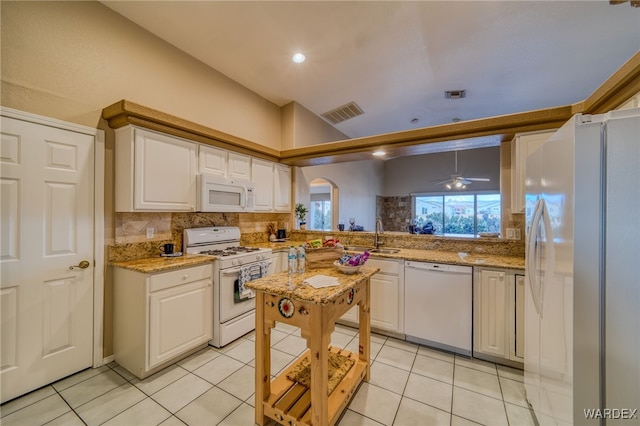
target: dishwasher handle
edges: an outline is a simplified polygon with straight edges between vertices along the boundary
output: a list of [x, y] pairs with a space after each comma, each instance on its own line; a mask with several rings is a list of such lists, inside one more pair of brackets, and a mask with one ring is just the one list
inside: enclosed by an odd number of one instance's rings
[[406, 261], [405, 264], [405, 269], [414, 269], [427, 271], [444, 272], [450, 273], [471, 274], [472, 272], [472, 268], [467, 266], [445, 264], [431, 263], [422, 262]]

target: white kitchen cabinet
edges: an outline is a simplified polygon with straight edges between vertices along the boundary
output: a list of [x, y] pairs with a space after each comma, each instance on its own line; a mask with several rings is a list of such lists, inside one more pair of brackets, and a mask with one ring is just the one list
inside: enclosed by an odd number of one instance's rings
[[375, 259], [370, 258], [367, 262], [368, 266], [380, 268], [379, 272], [373, 275], [370, 279], [371, 290], [370, 307], [370, 312], [371, 326], [381, 330], [389, 331], [399, 333], [403, 333], [404, 317], [403, 306], [404, 308], [404, 272], [403, 261]]
[[291, 183], [292, 181], [291, 168], [286, 165], [276, 163], [274, 166], [274, 210], [280, 212], [289, 212], [292, 210], [291, 199]]
[[504, 358], [509, 358], [509, 347], [508, 342], [510, 329], [508, 324], [509, 308], [509, 284], [506, 271], [489, 270], [482, 269], [479, 274], [480, 279], [475, 288], [477, 318], [476, 327], [476, 351]]
[[195, 211], [196, 203], [196, 183], [197, 145], [193, 142], [183, 139], [131, 126], [126, 126], [116, 130], [115, 151], [115, 210], [122, 212], [145, 211]]
[[251, 180], [252, 178], [251, 171], [252, 173], [252, 160], [250, 156], [245, 155], [233, 152], [228, 152], [227, 175], [230, 178], [242, 179], [247, 180]]
[[513, 278], [513, 284], [510, 299], [516, 302], [510, 304], [511, 307], [510, 318], [515, 319], [511, 322], [509, 343], [511, 343], [510, 354], [510, 359], [519, 362], [524, 362], [524, 309], [525, 287], [525, 276], [520, 274], [515, 274]]
[[[371, 325], [375, 330], [383, 333], [388, 332], [393, 335], [402, 334], [404, 329], [404, 273], [403, 260], [389, 260], [377, 258], [369, 258], [365, 265], [379, 268], [381, 270], [370, 278], [370, 313]], [[358, 309], [352, 309], [341, 317], [340, 321], [353, 325], [358, 323]]]
[[272, 262], [270, 266], [270, 274], [274, 274], [279, 272], [288, 271], [288, 250], [283, 250], [281, 251], [272, 251]]
[[498, 362], [502, 360], [514, 362], [516, 366], [524, 361], [524, 297], [525, 283], [524, 276], [511, 270], [492, 268], [477, 268], [474, 283], [474, 356]]
[[273, 163], [269, 161], [254, 158], [251, 167], [252, 179], [254, 186], [254, 195], [255, 211], [273, 211], [273, 182], [274, 178]]
[[199, 145], [198, 166], [198, 172], [212, 175], [223, 176], [227, 176], [228, 151], [218, 148], [205, 145]]
[[546, 141], [550, 136], [554, 134], [554, 131], [546, 131], [542, 132], [537, 132], [518, 134], [512, 142], [511, 155], [511, 213], [525, 213], [526, 175], [526, 164], [527, 156], [534, 151]]
[[212, 336], [213, 320], [212, 269], [211, 264], [176, 269], [171, 271], [147, 274], [118, 267], [114, 268], [114, 354], [116, 362], [141, 379], [207, 345]]
[[254, 199], [256, 211], [266, 211], [291, 212], [291, 170], [289, 166], [283, 165], [265, 160], [253, 158], [251, 172], [254, 185]]

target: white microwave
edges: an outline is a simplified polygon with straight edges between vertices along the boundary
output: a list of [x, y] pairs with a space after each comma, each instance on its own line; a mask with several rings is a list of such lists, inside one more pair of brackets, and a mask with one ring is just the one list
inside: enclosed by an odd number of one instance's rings
[[247, 180], [227, 178], [215, 175], [200, 174], [198, 181], [198, 191], [197, 210], [204, 212], [254, 212], [254, 188], [253, 183]]

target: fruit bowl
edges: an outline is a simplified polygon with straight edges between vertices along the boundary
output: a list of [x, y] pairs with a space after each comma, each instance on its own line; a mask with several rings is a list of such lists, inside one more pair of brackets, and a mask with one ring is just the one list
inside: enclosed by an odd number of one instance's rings
[[357, 266], [345, 265], [339, 263], [339, 261], [335, 261], [333, 264], [342, 272], [346, 274], [353, 274], [357, 272], [358, 272], [361, 267], [361, 265]]

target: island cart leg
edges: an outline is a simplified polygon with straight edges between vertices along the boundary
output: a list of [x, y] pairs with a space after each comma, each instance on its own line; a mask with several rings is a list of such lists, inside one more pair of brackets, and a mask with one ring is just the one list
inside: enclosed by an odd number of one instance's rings
[[330, 336], [331, 330], [333, 329], [332, 324], [327, 324], [325, 307], [318, 305], [312, 306], [311, 319], [311, 332], [307, 340], [310, 351], [311, 385], [311, 423], [315, 426], [328, 426], [328, 347], [331, 341]]
[[268, 399], [271, 393], [270, 366], [270, 339], [272, 324], [266, 324], [264, 308], [265, 304], [263, 292], [256, 292], [256, 319], [255, 342], [255, 424], [262, 426], [268, 422], [268, 417], [264, 416], [264, 409], [263, 402]]
[[359, 359], [366, 362], [366, 369], [364, 381], [369, 381], [370, 373], [370, 283], [368, 278], [362, 289], [366, 292], [359, 306]]

